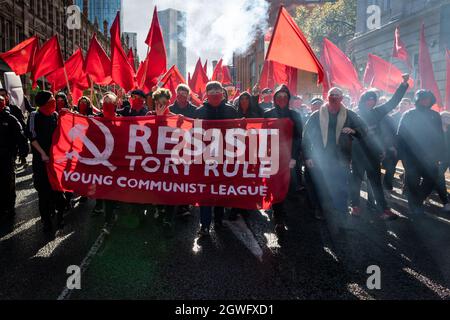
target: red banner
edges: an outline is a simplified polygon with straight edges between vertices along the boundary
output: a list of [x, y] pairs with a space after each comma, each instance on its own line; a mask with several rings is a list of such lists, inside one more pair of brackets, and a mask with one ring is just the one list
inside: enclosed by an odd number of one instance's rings
[[93, 198], [115, 200], [124, 202], [175, 205], [191, 204], [195, 205], [231, 207], [249, 209], [268, 209], [272, 203], [281, 202], [285, 197], [289, 188], [292, 135], [292, 122], [287, 119], [250, 119], [210, 121], [189, 119], [178, 116], [158, 117], [154, 116], [118, 118], [112, 121], [101, 118], [86, 117], [63, 111], [54, 137], [49, 166], [49, 176], [53, 190], [68, 191]]

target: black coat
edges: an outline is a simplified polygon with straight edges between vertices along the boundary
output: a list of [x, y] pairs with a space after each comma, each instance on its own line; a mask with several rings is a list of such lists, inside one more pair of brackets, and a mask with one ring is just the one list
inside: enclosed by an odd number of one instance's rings
[[237, 119], [237, 112], [235, 108], [230, 104], [228, 104], [225, 100], [217, 107], [212, 107], [208, 102], [204, 102], [203, 106], [197, 109], [195, 113], [195, 118], [199, 119], [210, 120]]
[[180, 107], [177, 102], [176, 100], [175, 103], [169, 107], [170, 112], [174, 114], [178, 114], [191, 118], [195, 118], [195, 114], [197, 109], [192, 103], [188, 102], [188, 105], [185, 107]]
[[434, 166], [439, 161], [445, 161], [445, 146], [442, 122], [440, 114], [430, 109], [417, 107], [404, 113], [400, 122], [397, 134], [400, 160], [413, 161], [417, 164], [425, 166]]
[[299, 116], [296, 112], [292, 110], [287, 107], [283, 109], [277, 106], [269, 109], [264, 112], [264, 118], [272, 118], [281, 119], [286, 118], [290, 119], [293, 123], [293, 129], [292, 153], [291, 157], [295, 160], [300, 160], [301, 147], [302, 135], [303, 127], [302, 129], [301, 121], [299, 121]]
[[364, 123], [356, 113], [350, 110], [347, 110], [347, 117], [344, 124], [344, 128], [347, 127], [353, 129], [356, 133], [353, 135], [341, 134], [339, 140], [339, 144], [337, 145], [338, 151], [337, 155], [338, 159], [328, 159], [327, 156], [326, 149], [323, 144], [322, 134], [320, 126], [320, 110], [313, 113], [307, 122], [305, 126], [303, 134], [302, 149], [305, 159], [312, 159], [318, 165], [327, 161], [331, 161], [331, 163], [337, 163], [334, 161], [338, 161], [343, 165], [349, 165], [352, 157], [352, 149], [354, 138], [359, 139], [363, 139], [366, 135], [367, 129]]
[[364, 101], [360, 101], [357, 113], [367, 127], [367, 134], [365, 138], [360, 141], [355, 142], [353, 154], [353, 161], [366, 161], [366, 159], [379, 160], [381, 154], [385, 151], [380, 123], [390, 112], [396, 108], [401, 101], [408, 88], [408, 84], [401, 84], [391, 99], [384, 104], [375, 107], [369, 110], [364, 106]]
[[24, 134], [23, 129], [17, 118], [12, 115], [6, 108], [0, 112], [0, 157], [4, 157], [9, 158], [17, 156], [17, 149], [21, 157], [25, 157], [29, 151], [27, 139]]

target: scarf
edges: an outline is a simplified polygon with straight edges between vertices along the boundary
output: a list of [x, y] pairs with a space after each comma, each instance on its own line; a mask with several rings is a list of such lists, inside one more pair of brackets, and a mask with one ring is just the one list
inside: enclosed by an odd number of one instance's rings
[[[328, 137], [329, 117], [328, 104], [325, 104], [320, 108], [319, 115], [320, 128], [324, 147], [326, 147], [328, 142]], [[347, 118], [347, 110], [343, 104], [341, 107], [337, 117], [336, 134], [336, 144], [338, 144], [342, 129], [344, 128], [345, 122]]]

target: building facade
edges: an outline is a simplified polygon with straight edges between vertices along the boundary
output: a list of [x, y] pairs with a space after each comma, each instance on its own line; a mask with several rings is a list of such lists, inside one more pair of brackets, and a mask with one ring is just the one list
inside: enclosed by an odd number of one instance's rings
[[[244, 54], [236, 55], [233, 58], [233, 65], [229, 68], [233, 70], [232, 75], [237, 89], [244, 90], [252, 88], [258, 81], [264, 64], [265, 56], [267, 52], [270, 41], [270, 35], [271, 29], [267, 33], [258, 35], [254, 42]], [[330, 0], [271, 0], [268, 13], [268, 23], [272, 30], [275, 24], [280, 6], [283, 5], [292, 16], [295, 16], [297, 6], [311, 6], [320, 5]], [[301, 71], [298, 74], [298, 92], [309, 97], [316, 95], [321, 93], [321, 88], [317, 86], [317, 75]]]
[[[87, 15], [81, 13], [80, 17], [81, 27], [78, 29], [70, 29], [67, 25], [67, 19], [69, 15], [66, 11], [67, 7], [75, 3], [71, 0], [55, 0], [51, 2], [43, 0], [2, 0], [0, 14], [0, 52], [6, 52], [22, 41], [34, 35], [38, 37], [41, 45], [52, 36], [56, 34], [58, 37], [63, 57], [65, 60], [69, 57], [80, 47], [86, 55], [90, 40], [95, 32], [98, 40], [109, 56], [110, 48], [109, 30], [105, 31], [105, 27], [101, 32], [98, 23], [92, 23], [87, 19]], [[22, 79], [24, 86], [25, 93], [30, 93], [30, 84], [29, 75], [24, 75]], [[11, 71], [9, 67], [0, 59], [0, 79], [3, 79], [4, 72]]]
[[107, 29], [109, 30], [119, 10], [121, 13], [121, 30], [123, 30], [123, 18], [122, 14], [123, 0], [75, 0], [75, 4], [79, 6], [81, 10], [88, 13], [87, 16], [89, 20], [92, 23], [98, 22], [100, 26], [103, 26], [105, 20], [107, 23]]
[[158, 16], [162, 31], [166, 49], [167, 57], [167, 69], [176, 64], [182, 75], [186, 78], [186, 72], [187, 56], [185, 42], [186, 44], [186, 28], [187, 24], [186, 13], [184, 12], [172, 9], [167, 9], [162, 11], [158, 11]]
[[[366, 65], [368, 53], [371, 53], [391, 62], [404, 72], [409, 71], [404, 62], [392, 58], [395, 27], [399, 27], [401, 40], [405, 43], [413, 66], [412, 75], [416, 82], [416, 89], [420, 87], [418, 76], [419, 44], [421, 24], [425, 23], [425, 35], [434, 69], [434, 74], [443, 98], [445, 97], [446, 68], [445, 52], [450, 46], [450, 0], [444, 0], [357, 0], [357, 20], [355, 37], [350, 42], [353, 51], [352, 58], [362, 78]], [[370, 21], [372, 13], [367, 7], [372, 5], [376, 5], [380, 9], [381, 21], [379, 28], [373, 28]]]
[[135, 67], [136, 69], [139, 64], [137, 49], [137, 33], [133, 32], [123, 32], [122, 35], [125, 46], [133, 50], [133, 52], [135, 60]]

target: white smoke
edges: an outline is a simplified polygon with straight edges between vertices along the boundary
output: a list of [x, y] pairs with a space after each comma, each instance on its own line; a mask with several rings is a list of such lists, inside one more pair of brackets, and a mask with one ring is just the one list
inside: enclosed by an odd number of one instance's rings
[[[210, 64], [212, 60], [218, 60], [223, 57], [225, 64], [231, 64], [233, 53], [239, 54], [245, 52], [255, 40], [257, 36], [268, 29], [268, 16], [269, 2], [266, 0], [230, 0], [222, 1], [200, 0], [155, 0], [151, 1], [145, 1], [145, 7], [156, 5], [159, 10], [171, 8], [186, 12], [187, 18], [186, 43], [188, 58], [188, 68], [191, 72], [199, 56], [204, 60], [207, 58]], [[144, 11], [147, 15], [138, 19], [140, 23], [151, 20], [151, 11], [140, 10], [142, 16]], [[129, 0], [124, 1], [125, 11], [127, 6], [135, 2], [142, 4], [143, 1]], [[209, 67], [209, 73], [211, 73], [211, 67]], [[138, 13], [134, 11], [134, 16]], [[145, 39], [146, 33], [143, 36]]]

